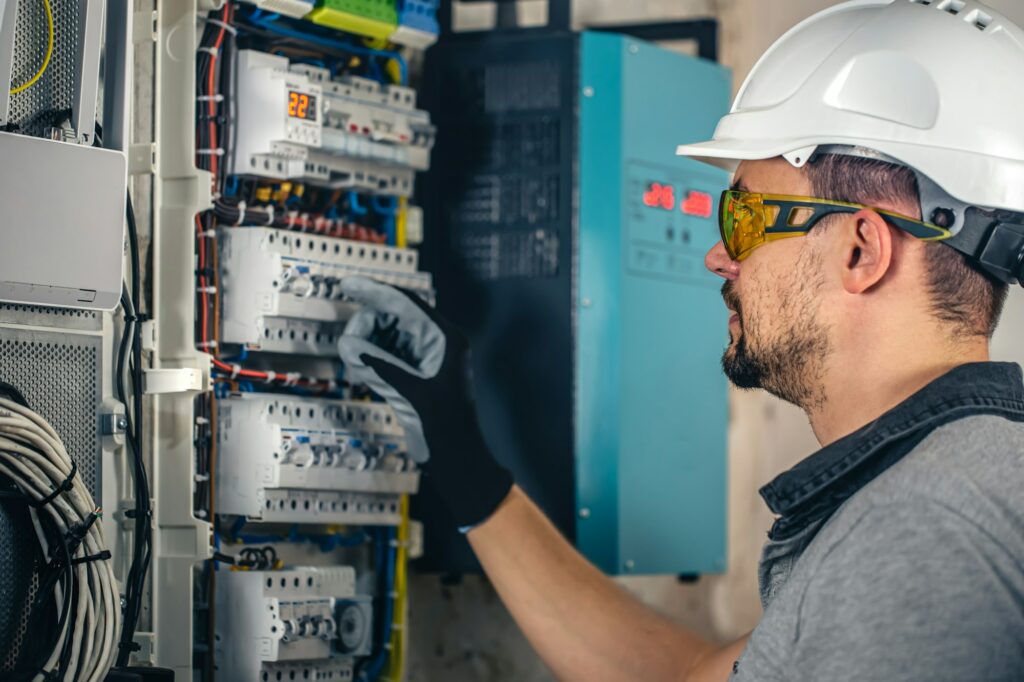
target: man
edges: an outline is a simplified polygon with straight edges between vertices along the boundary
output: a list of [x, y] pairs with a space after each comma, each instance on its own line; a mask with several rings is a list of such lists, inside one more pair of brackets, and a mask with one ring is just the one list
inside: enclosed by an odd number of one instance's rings
[[[734, 187], [723, 195], [720, 220], [723, 240], [707, 254], [706, 267], [724, 278], [723, 297], [732, 314], [723, 369], [740, 388], [762, 388], [804, 409], [823, 448], [766, 486], [761, 494], [778, 517], [764, 551], [759, 575], [765, 615], [753, 634], [718, 648], [652, 612], [617, 587], [574, 550], [490, 455], [476, 421], [466, 379], [466, 340], [420, 301], [366, 280], [346, 280], [345, 291], [368, 307], [352, 321], [339, 347], [353, 380], [364, 380], [393, 404], [413, 438], [409, 447], [429, 449], [428, 478], [446, 500], [497, 590], [530, 641], [559, 678], [569, 680], [1018, 680], [1024, 678], [1024, 387], [1019, 366], [989, 362], [988, 346], [1011, 282], [1021, 279], [1024, 240], [1024, 134], [1017, 123], [1024, 104], [1017, 81], [1024, 70], [1024, 32], [979, 3], [954, 0], [855, 0], [814, 16], [783, 37], [756, 66], [713, 141], [679, 150], [735, 169]], [[397, 322], [398, 333], [382, 349], [374, 332]]]

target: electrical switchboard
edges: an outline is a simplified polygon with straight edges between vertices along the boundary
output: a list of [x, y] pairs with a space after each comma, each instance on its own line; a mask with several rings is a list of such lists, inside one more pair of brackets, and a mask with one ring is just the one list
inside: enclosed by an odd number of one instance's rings
[[[725, 173], [673, 156], [677, 139], [706, 139], [728, 106], [730, 76], [725, 68], [622, 35], [525, 30], [451, 35], [428, 56], [430, 85], [423, 97], [437, 130], [436, 162], [423, 193], [426, 219], [439, 229], [423, 256], [435, 275], [440, 311], [468, 331], [473, 349], [473, 370], [479, 411], [490, 446], [555, 523], [596, 564], [610, 573], [701, 573], [725, 570], [726, 384], [718, 365], [726, 337], [726, 318], [715, 277], [703, 270], [703, 254], [718, 240], [714, 218], [718, 193], [728, 183]], [[450, 527], [437, 503], [424, 494], [417, 510], [427, 523], [425, 569], [470, 571], [476, 566], [464, 537]]]

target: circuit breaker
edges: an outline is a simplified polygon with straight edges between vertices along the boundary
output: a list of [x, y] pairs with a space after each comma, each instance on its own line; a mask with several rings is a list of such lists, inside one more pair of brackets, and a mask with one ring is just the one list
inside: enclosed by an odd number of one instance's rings
[[[727, 384], [718, 364], [727, 339], [726, 311], [718, 293], [720, 282], [703, 268], [704, 253], [718, 240], [715, 216], [718, 194], [729, 182], [725, 173], [673, 155], [678, 139], [707, 139], [729, 104], [730, 73], [715, 63], [675, 53], [633, 38], [605, 33], [532, 30], [447, 35], [427, 59], [430, 84], [423, 97], [438, 132], [434, 167], [422, 194], [426, 220], [444, 233], [430, 242], [424, 256], [435, 276], [440, 311], [470, 334], [478, 409], [490, 447], [558, 526], [597, 565], [609, 573], [705, 573], [725, 570]], [[463, 571], [477, 568], [464, 537], [453, 530], [437, 501], [421, 495], [417, 512], [427, 521], [426, 570]]]
[[404, 434], [387, 404], [252, 393], [240, 394], [218, 401], [220, 450], [217, 507], [221, 513], [240, 515], [256, 521], [300, 523], [361, 524], [398, 524], [399, 495], [416, 493], [420, 475], [406, 454]]
[[297, 567], [285, 570], [224, 571], [218, 582], [217, 637], [219, 672], [225, 679], [243, 681], [280, 680], [353, 680], [353, 656], [366, 654], [372, 633], [372, 610], [368, 601], [359, 599], [355, 593], [356, 571], [349, 566]]

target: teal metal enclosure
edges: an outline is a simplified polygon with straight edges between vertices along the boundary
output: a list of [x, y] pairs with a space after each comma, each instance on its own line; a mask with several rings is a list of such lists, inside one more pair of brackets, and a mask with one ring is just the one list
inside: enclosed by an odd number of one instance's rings
[[726, 558], [727, 410], [726, 382], [718, 362], [727, 341], [727, 315], [719, 293], [720, 281], [703, 268], [704, 253], [717, 241], [716, 214], [719, 194], [729, 181], [726, 173], [674, 154], [677, 143], [708, 139], [729, 105], [730, 71], [711, 62], [674, 53], [632, 38], [606, 33], [585, 33], [580, 37], [578, 150], [578, 266], [575, 299], [576, 467], [577, 545], [597, 566], [610, 573], [703, 573], [724, 571]]

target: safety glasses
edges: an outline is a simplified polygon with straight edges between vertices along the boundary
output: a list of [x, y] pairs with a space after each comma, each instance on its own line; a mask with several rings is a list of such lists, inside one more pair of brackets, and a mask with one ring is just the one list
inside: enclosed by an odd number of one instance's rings
[[721, 197], [719, 224], [722, 241], [730, 257], [736, 261], [742, 261], [757, 247], [769, 242], [791, 237], [803, 236], [823, 218], [834, 214], [855, 213], [864, 209], [874, 210], [894, 226], [922, 240], [931, 241], [946, 239], [952, 236], [947, 229], [899, 214], [859, 204], [787, 195], [760, 194], [736, 190], [725, 190]]

